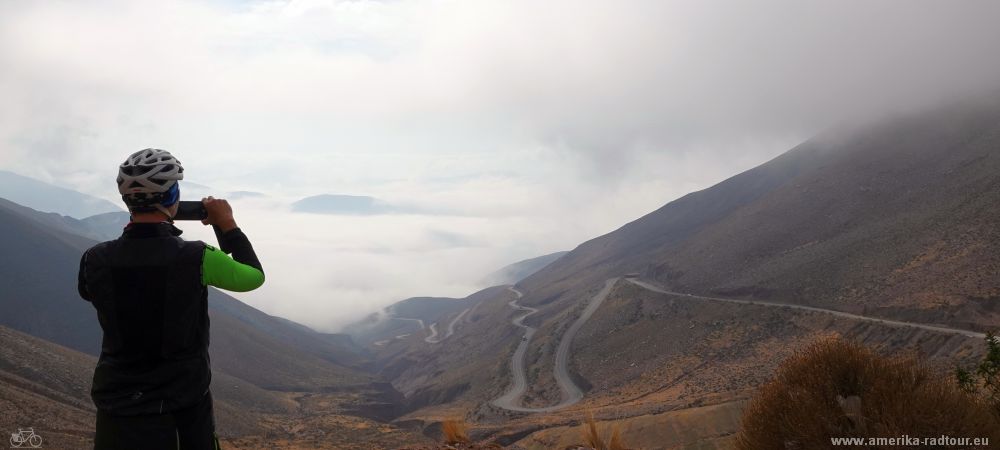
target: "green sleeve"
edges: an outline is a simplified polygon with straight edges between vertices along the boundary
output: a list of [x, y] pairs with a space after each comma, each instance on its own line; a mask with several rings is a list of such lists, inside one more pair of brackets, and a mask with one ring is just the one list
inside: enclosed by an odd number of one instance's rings
[[220, 250], [211, 246], [206, 245], [204, 252], [202, 267], [202, 284], [230, 291], [243, 292], [254, 290], [264, 284], [264, 275], [262, 271], [254, 267], [238, 262]]

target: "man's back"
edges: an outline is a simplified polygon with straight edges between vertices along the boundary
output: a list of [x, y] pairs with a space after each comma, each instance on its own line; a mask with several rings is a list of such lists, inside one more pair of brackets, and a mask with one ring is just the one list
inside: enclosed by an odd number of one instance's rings
[[[209, 320], [207, 309], [207, 286], [239, 292], [253, 290], [264, 284], [264, 272], [248, 238], [238, 227], [227, 200], [204, 197], [197, 208], [202, 214], [180, 216], [180, 180], [184, 179], [182, 163], [167, 151], [150, 148], [133, 153], [119, 167], [117, 186], [133, 218], [119, 239], [98, 244], [85, 252], [81, 259], [78, 283], [80, 296], [94, 305], [104, 336], [101, 355], [93, 379], [92, 398], [97, 408], [95, 450], [197, 450], [218, 449], [210, 387]], [[199, 241], [185, 242], [171, 222], [181, 216], [214, 226], [222, 251]]]
[[163, 413], [190, 406], [206, 393], [211, 378], [208, 359], [209, 323], [207, 312], [207, 289], [201, 282], [202, 259], [207, 245], [199, 241], [188, 242], [178, 237], [179, 231], [169, 223], [131, 223], [119, 239], [100, 244], [87, 251], [81, 261], [80, 295], [94, 304], [104, 333], [101, 357], [95, 373], [92, 394], [97, 408], [120, 415]]

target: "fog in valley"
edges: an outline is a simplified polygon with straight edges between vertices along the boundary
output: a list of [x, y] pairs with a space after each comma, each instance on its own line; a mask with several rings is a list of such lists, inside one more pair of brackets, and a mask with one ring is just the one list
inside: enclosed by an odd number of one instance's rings
[[[82, 3], [0, 2], [0, 168], [119, 203], [114, 182], [117, 166], [128, 153], [147, 147], [170, 149], [185, 165], [187, 179], [180, 184], [184, 200], [249, 190], [233, 201], [238, 222], [254, 243], [269, 278], [263, 289], [235, 296], [262, 310], [324, 330], [334, 330], [388, 304], [412, 296], [465, 296], [479, 289], [482, 277], [511, 262], [575, 247], [691, 191], [702, 189], [762, 162], [829, 128], [935, 103], [997, 91], [1000, 2], [875, 2], [549, 1], [168, 1], [150, 2], [103, 1]], [[371, 196], [379, 208], [356, 211], [301, 212], [293, 203], [320, 194]], [[185, 237], [215, 242], [210, 228], [184, 222]]]

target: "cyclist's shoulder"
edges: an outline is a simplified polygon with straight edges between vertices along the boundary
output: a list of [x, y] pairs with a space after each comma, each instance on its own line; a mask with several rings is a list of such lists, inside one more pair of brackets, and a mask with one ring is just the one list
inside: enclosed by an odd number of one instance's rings
[[189, 253], [194, 253], [203, 252], [208, 245], [204, 241], [198, 240], [186, 240], [178, 236], [174, 237], [175, 241], [182, 252]]
[[118, 243], [119, 239], [115, 239], [97, 243], [92, 246], [84, 251], [83, 255], [86, 257], [98, 255], [108, 251]]

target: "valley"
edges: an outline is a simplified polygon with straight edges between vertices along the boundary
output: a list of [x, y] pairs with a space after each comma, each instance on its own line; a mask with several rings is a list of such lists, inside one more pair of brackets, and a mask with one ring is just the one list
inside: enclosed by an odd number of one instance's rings
[[1000, 161], [1000, 105], [994, 99], [905, 116], [856, 129], [830, 131], [765, 164], [705, 190], [689, 194], [613, 232], [584, 243], [501, 292], [478, 298], [467, 321], [452, 321], [465, 306], [423, 320], [458, 324], [450, 338], [429, 346], [420, 338], [395, 339], [374, 354], [379, 372], [412, 401], [411, 410], [398, 419], [433, 434], [435, 422], [464, 417], [477, 438], [541, 449], [579, 442], [579, 425], [590, 412], [603, 424], [619, 423], [641, 448], [671, 448], [700, 443], [707, 448], [729, 448], [747, 398], [772, 375], [777, 364], [815, 340], [835, 336], [858, 341], [883, 353], [918, 352], [942, 375], [982, 358], [984, 334], [1000, 323], [996, 305], [1000, 290], [994, 270], [1000, 266], [994, 225], [1000, 221], [990, 203], [996, 199]]
[[[760, 166], [677, 200], [569, 251], [528, 259], [485, 277], [506, 281], [461, 297], [408, 297], [334, 333], [324, 333], [262, 312], [219, 291], [209, 291], [213, 387], [221, 436], [231, 448], [351, 448], [361, 442], [372, 448], [430, 448], [441, 440], [445, 420], [464, 421], [473, 439], [518, 448], [559, 448], [580, 442], [580, 426], [591, 414], [601, 427], [618, 426], [630, 444], [642, 448], [731, 448], [748, 398], [773, 376], [777, 365], [819, 339], [841, 336], [886, 353], [917, 352], [943, 377], [984, 357], [984, 337], [1000, 323], [1000, 241], [996, 235], [1000, 194], [1000, 100], [983, 100], [945, 109], [922, 112], [862, 127], [829, 131]], [[7, 429], [34, 424], [38, 432], [65, 446], [86, 446], [94, 413], [88, 390], [101, 338], [91, 305], [79, 299], [73, 284], [81, 252], [120, 225], [119, 220], [78, 220], [4, 201], [0, 202], [0, 252], [21, 257], [0, 262], [5, 288], [0, 304], [1, 374], [0, 405]]]

